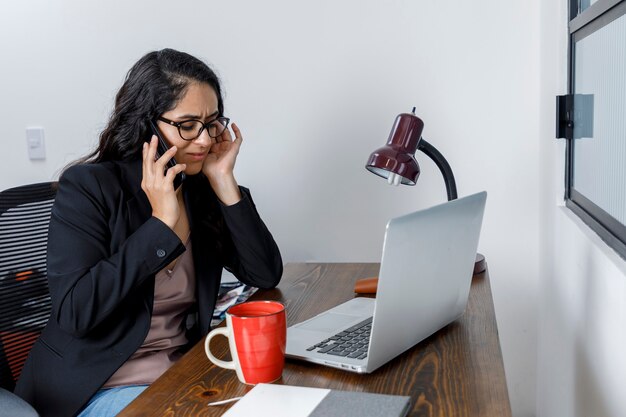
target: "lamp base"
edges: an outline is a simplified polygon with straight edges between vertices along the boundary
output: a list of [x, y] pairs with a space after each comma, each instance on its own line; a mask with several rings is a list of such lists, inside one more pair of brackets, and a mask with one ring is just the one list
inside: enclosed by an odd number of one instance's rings
[[[354, 292], [358, 294], [376, 294], [377, 291], [378, 277], [370, 277], [368, 278], [363, 278], [356, 281], [354, 288]], [[475, 259], [473, 271], [473, 275], [480, 274], [486, 270], [486, 263], [484, 255], [477, 253]]]
[[486, 263], [484, 255], [477, 253], [476, 255], [473, 272], [474, 275], [484, 272], [486, 269]]

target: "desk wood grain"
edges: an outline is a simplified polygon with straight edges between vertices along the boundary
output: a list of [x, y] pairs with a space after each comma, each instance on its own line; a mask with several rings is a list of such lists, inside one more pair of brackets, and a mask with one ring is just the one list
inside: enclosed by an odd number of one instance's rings
[[[303, 362], [288, 360], [282, 377], [277, 383], [283, 384], [402, 395], [409, 395], [413, 399], [410, 416], [447, 417], [493, 416], [510, 417], [511, 413], [489, 281], [488, 271], [474, 276], [467, 308], [462, 317], [369, 375], [355, 374]], [[122, 417], [159, 416], [174, 417], [221, 416], [231, 405], [208, 407], [208, 402], [244, 395], [251, 387], [239, 383], [234, 372], [213, 366], [205, 356], [203, 343], [199, 343], [118, 415]], [[378, 275], [379, 264], [332, 264], [308, 263], [286, 265], [282, 281], [276, 289], [257, 292], [253, 298], [282, 301], [286, 306], [288, 325], [293, 324], [309, 318], [331, 307], [354, 297], [353, 286], [356, 279]], [[217, 356], [230, 359], [225, 338], [218, 337], [212, 341], [212, 347]]]

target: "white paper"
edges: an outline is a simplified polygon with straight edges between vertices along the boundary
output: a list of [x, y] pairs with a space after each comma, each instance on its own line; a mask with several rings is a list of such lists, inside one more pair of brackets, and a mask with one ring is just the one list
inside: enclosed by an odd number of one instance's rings
[[306, 417], [310, 415], [315, 408], [326, 396], [331, 391], [328, 389], [312, 388], [282, 385], [266, 384], [258, 384], [222, 416], [224, 417]]

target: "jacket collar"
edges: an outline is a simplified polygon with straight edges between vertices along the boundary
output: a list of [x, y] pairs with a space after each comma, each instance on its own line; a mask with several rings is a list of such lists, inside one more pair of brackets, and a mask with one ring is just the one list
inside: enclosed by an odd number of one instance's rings
[[[124, 161], [114, 162], [118, 167], [120, 174], [120, 183], [123, 188], [124, 194], [130, 197], [127, 202], [128, 221], [134, 231], [138, 228], [152, 216], [152, 209], [149, 201], [145, 193], [141, 187], [142, 173], [142, 159], [131, 161]], [[196, 188], [202, 183], [207, 181], [202, 174], [192, 176], [188, 176], [186, 181], [182, 185], [190, 225], [193, 229], [193, 212], [192, 207], [198, 204], [199, 194], [191, 191]], [[208, 186], [208, 191], [212, 194], [212, 189]]]
[[124, 194], [130, 197], [127, 202], [128, 223], [134, 231], [151, 217], [152, 213], [152, 209], [148, 199], [141, 187], [142, 171], [142, 159], [126, 162], [115, 162], [120, 172], [120, 184], [124, 189]]

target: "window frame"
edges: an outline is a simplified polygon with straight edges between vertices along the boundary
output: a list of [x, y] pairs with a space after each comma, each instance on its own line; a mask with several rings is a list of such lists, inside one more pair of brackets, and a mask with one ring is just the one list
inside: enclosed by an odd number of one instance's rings
[[[565, 205], [580, 218], [626, 261], [626, 226], [605, 211], [579, 192], [573, 187], [574, 163], [574, 139], [568, 139], [566, 144], [565, 179]], [[626, 0], [598, 0], [579, 13], [579, 9], [585, 0], [569, 0], [569, 18], [568, 73], [568, 94], [573, 95], [575, 91], [575, 56], [574, 45], [578, 41], [601, 29], [618, 18], [626, 14]]]

